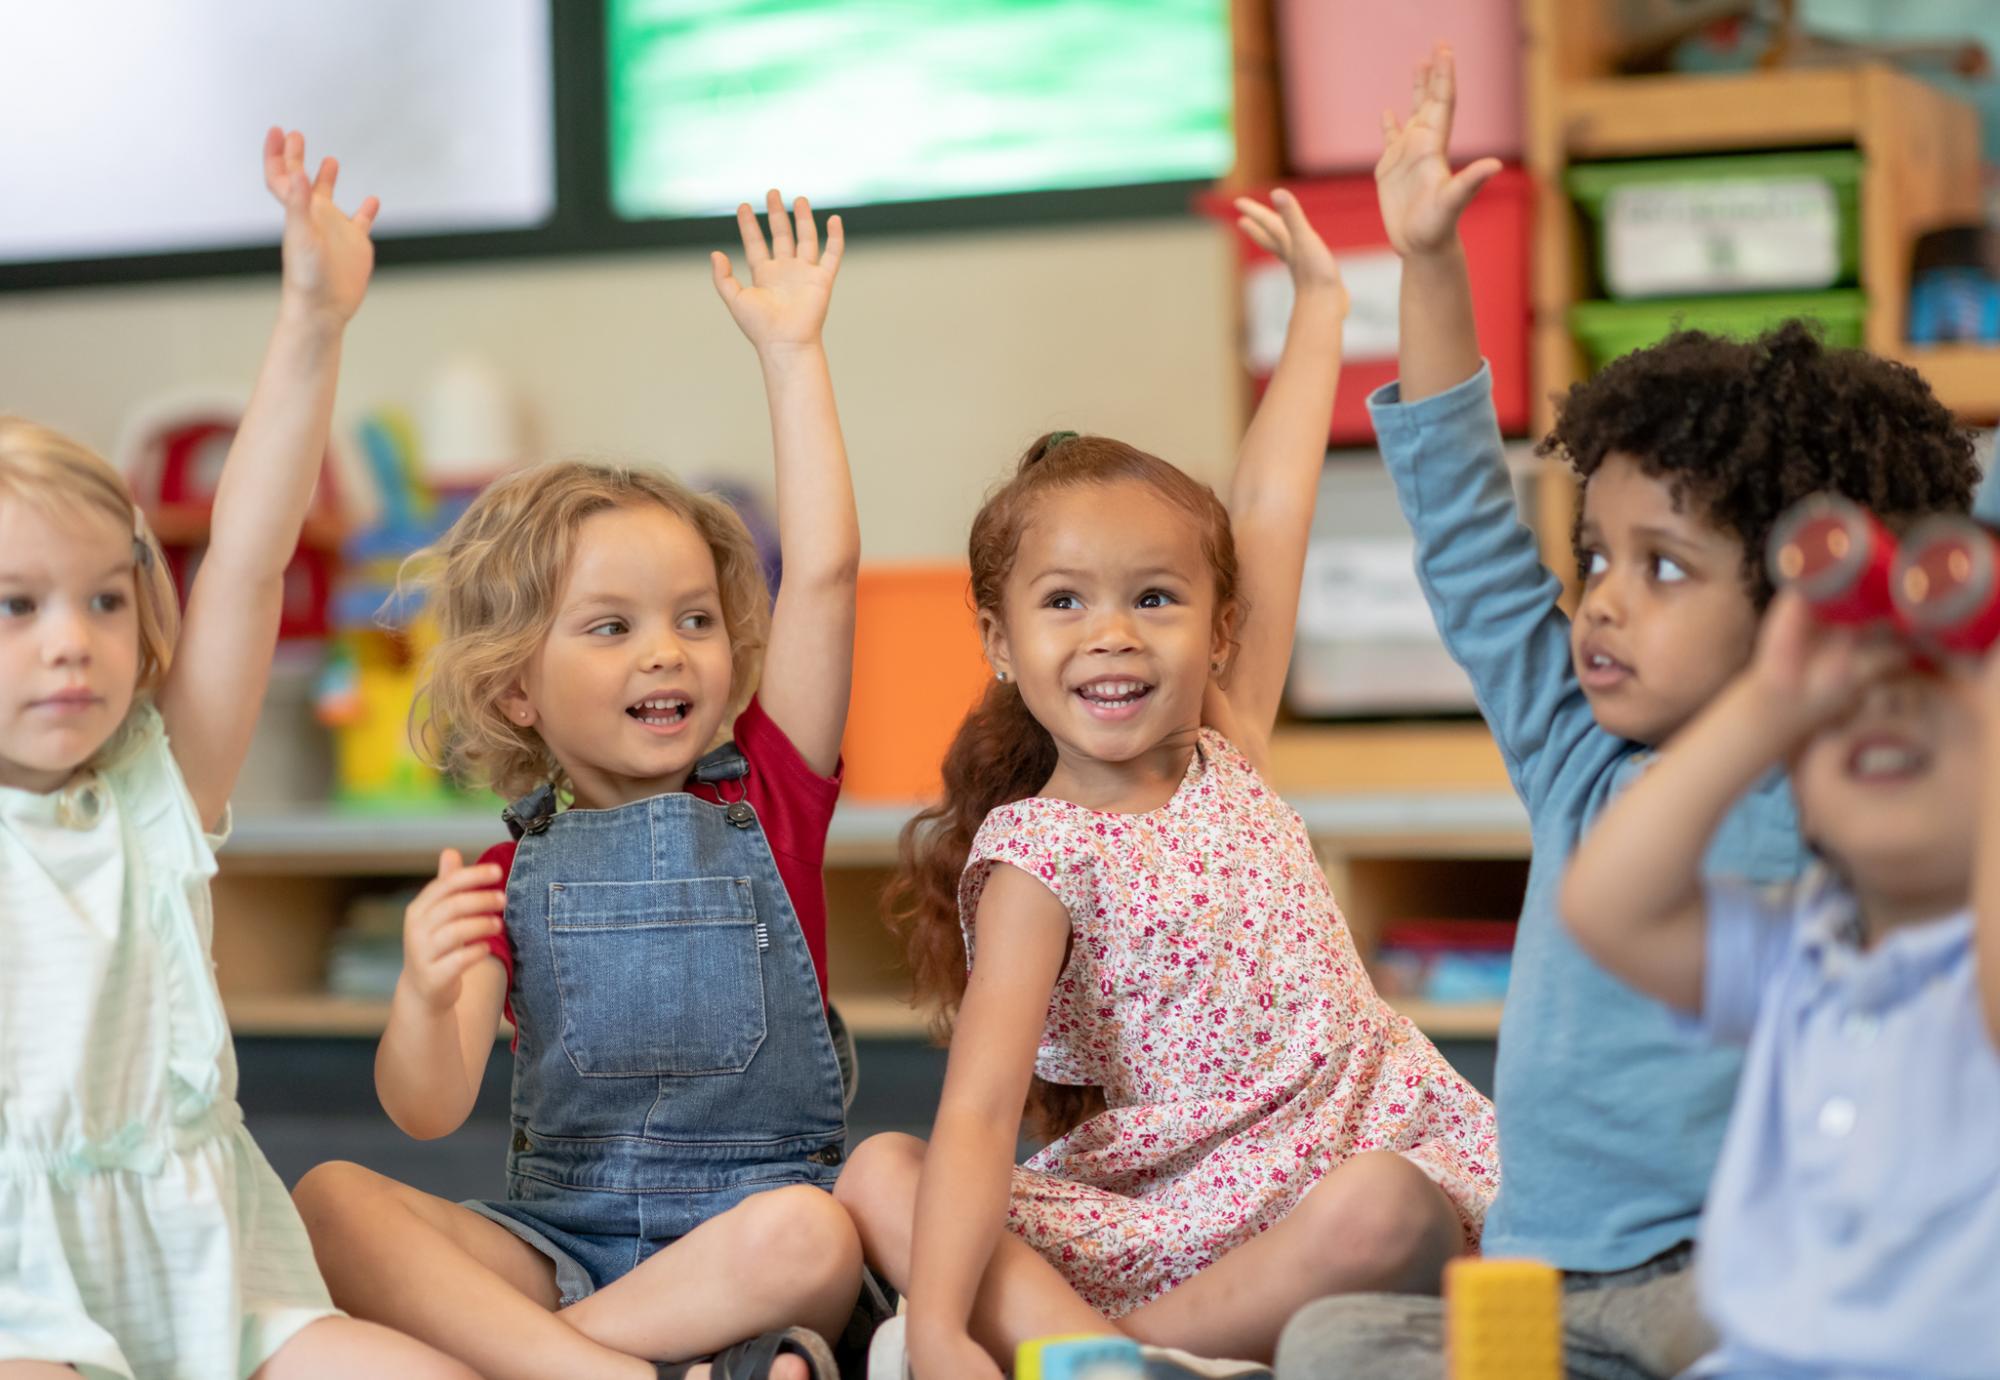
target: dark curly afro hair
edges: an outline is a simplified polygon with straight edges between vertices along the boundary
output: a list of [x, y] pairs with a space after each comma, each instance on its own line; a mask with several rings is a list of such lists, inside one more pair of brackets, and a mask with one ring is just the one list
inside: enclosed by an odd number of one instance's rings
[[1970, 438], [1912, 368], [1854, 349], [1825, 347], [1812, 327], [1794, 319], [1747, 343], [1686, 329], [1615, 361], [1570, 391], [1538, 453], [1565, 459], [1586, 484], [1608, 456], [1620, 452], [1636, 460], [1644, 474], [1668, 482], [1677, 510], [1692, 510], [1743, 541], [1745, 586], [1760, 610], [1774, 592], [1763, 561], [1768, 535], [1777, 518], [1796, 501], [1815, 492], [1834, 491], [1872, 509], [1894, 529], [1932, 511], [1966, 511], [1979, 478]]

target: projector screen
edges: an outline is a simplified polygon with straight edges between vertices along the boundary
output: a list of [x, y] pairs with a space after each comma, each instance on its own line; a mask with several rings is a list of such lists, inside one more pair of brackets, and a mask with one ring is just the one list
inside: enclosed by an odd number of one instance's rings
[[325, 5], [259, 0], [53, 0], [4, 6], [5, 79], [0, 81], [0, 264], [160, 254], [275, 244], [281, 217], [262, 185], [260, 149], [264, 130], [275, 123], [305, 131], [311, 159], [334, 152], [343, 164], [339, 200], [350, 208], [368, 193], [382, 198], [378, 236], [524, 230], [547, 222], [555, 208], [550, 0], [343, 0]]
[[774, 185], [832, 206], [1211, 179], [1233, 162], [1231, 31], [1227, 0], [606, 0], [612, 208], [626, 220], [718, 214]]

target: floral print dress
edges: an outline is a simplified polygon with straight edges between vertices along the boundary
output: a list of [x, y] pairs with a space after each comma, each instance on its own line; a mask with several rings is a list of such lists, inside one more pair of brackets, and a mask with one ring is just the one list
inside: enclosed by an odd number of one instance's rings
[[1320, 1178], [1357, 1153], [1382, 1149], [1403, 1155], [1441, 1187], [1474, 1243], [1498, 1178], [1493, 1107], [1371, 985], [1300, 820], [1221, 733], [1204, 728], [1184, 779], [1165, 807], [1143, 814], [1111, 814], [1042, 796], [995, 808], [978, 831], [959, 891], [969, 956], [975, 951], [974, 918], [992, 865], [1005, 862], [1041, 880], [1067, 908], [1072, 928], [1071, 953], [1053, 991], [1035, 1069], [1048, 1082], [1102, 1086], [1108, 1107], [1015, 1169], [1008, 1226], [1049, 1259], [1092, 1306], [1114, 1318], [1163, 1294], [1284, 1217]]

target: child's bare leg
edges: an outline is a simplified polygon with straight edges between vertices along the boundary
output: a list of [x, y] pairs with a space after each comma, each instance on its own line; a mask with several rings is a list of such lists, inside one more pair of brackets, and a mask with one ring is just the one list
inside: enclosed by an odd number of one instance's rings
[[360, 1375], [395, 1376], [402, 1380], [481, 1380], [474, 1370], [415, 1339], [376, 1324], [351, 1318], [324, 1318], [301, 1329], [252, 1374], [251, 1380], [345, 1380]]
[[64, 1364], [36, 1361], [0, 1361], [0, 1380], [75, 1380], [78, 1373], [73, 1367]]
[[[1012, 1232], [1003, 1231], [974, 1301], [970, 1335], [1004, 1367], [1010, 1365], [1019, 1342], [1042, 1336], [1119, 1332], [1119, 1328], [1086, 1303], [1055, 1268]], [[917, 1187], [927, 1146], [923, 1140], [896, 1132], [870, 1137], [854, 1151], [836, 1184], [835, 1197], [856, 1220], [867, 1259], [899, 1290], [907, 1291]]]
[[[860, 1286], [861, 1245], [849, 1216], [824, 1190], [801, 1185], [763, 1191], [705, 1222], [616, 1281], [563, 1310], [559, 1316], [583, 1335], [620, 1352], [669, 1360], [710, 1355], [734, 1343], [792, 1325], [808, 1326], [829, 1338], [838, 1337], [853, 1310]], [[773, 1377], [807, 1373], [803, 1361], [789, 1356], [774, 1364]]]
[[1285, 1323], [1308, 1301], [1330, 1294], [1362, 1291], [1437, 1293], [1445, 1263], [1466, 1248], [1462, 1228], [1451, 1202], [1430, 1178], [1400, 1154], [1370, 1151], [1345, 1162], [1314, 1187], [1282, 1222], [1228, 1253], [1193, 1278], [1121, 1319], [1125, 1332], [1144, 1342], [1180, 1348], [1202, 1355], [1269, 1361]]
[[354, 1164], [334, 1162], [316, 1167], [301, 1180], [294, 1195], [335, 1302], [349, 1312], [416, 1337], [465, 1362], [490, 1380], [542, 1380], [554, 1374], [581, 1380], [650, 1380], [656, 1368], [586, 1337], [553, 1311], [559, 1302], [552, 1263], [505, 1228], [461, 1206], [426, 1194]]

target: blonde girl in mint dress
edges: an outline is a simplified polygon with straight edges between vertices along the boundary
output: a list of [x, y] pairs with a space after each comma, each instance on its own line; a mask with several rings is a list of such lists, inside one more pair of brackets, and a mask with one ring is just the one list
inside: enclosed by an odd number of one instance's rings
[[308, 180], [300, 135], [270, 131], [264, 149], [265, 180], [285, 208], [282, 306], [258, 384], [224, 467], [208, 546], [178, 645], [175, 587], [120, 478], [100, 457], [44, 427], [0, 416], [0, 1380], [63, 1376], [177, 1380], [383, 1375], [463, 1378], [472, 1374], [405, 1337], [340, 1316], [331, 1304], [286, 1191], [243, 1127], [233, 1055], [212, 969], [208, 883], [228, 820], [227, 803], [267, 681], [287, 567], [326, 447], [342, 334], [371, 276], [373, 199], [350, 218], [333, 205], [333, 161]]

